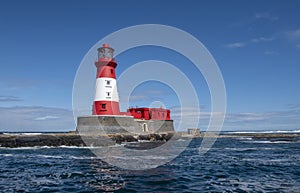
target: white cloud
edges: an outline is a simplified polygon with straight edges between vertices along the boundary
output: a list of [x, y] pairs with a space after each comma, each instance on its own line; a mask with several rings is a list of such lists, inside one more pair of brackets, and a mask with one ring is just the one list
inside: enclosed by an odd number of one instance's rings
[[294, 110], [297, 109], [295, 110], [300, 110], [300, 104], [289, 104], [286, 106], [290, 109]]
[[41, 117], [38, 117], [33, 120], [39, 121], [42, 121], [50, 119], [57, 119], [60, 117], [54, 116], [45, 116]]
[[300, 39], [300, 29], [295, 29], [297, 30], [294, 30], [286, 32], [287, 37], [290, 39]]
[[269, 38], [263, 37], [259, 37], [257, 38], [253, 38], [251, 41], [255, 43], [266, 42], [274, 40], [275, 39], [271, 37]]
[[133, 95], [129, 97], [129, 100], [134, 102], [139, 101], [145, 100], [149, 100], [152, 98], [147, 95]]
[[264, 54], [269, 55], [277, 54], [277, 52], [268, 50], [264, 52]]
[[251, 26], [251, 25], [259, 22], [260, 21], [270, 22], [274, 22], [278, 20], [280, 18], [269, 12], [258, 12], [256, 13], [255, 13], [251, 16], [249, 18], [245, 18], [242, 20], [239, 18], [238, 17], [239, 20], [231, 24], [230, 26], [234, 27], [238, 27]]
[[[0, 131], [7, 131], [22, 132], [27, 131], [40, 132], [47, 131], [67, 131], [75, 129], [75, 124], [71, 110], [61, 108], [26, 106], [15, 107], [0, 107]], [[250, 129], [294, 129], [299, 128], [300, 122], [300, 104], [289, 104], [286, 110], [270, 112], [251, 112], [229, 113], [226, 114], [224, 126], [222, 130], [241, 130], [239, 131]], [[211, 114], [209, 111], [201, 111], [196, 107], [191, 106], [182, 108], [176, 107], [171, 108], [171, 117], [175, 122], [175, 128], [183, 115], [185, 118], [186, 122], [183, 122], [180, 128], [176, 130], [185, 130], [190, 127], [195, 127], [196, 123], [203, 130], [207, 128]], [[214, 112], [218, 119], [223, 113]]]
[[231, 43], [226, 45], [226, 47], [231, 48], [240, 48], [244, 47], [249, 44], [254, 43], [269, 42], [274, 40], [274, 37], [259, 37], [255, 38], [252, 38], [251, 41], [241, 42], [237, 42]]
[[241, 48], [246, 46], [247, 44], [254, 43], [269, 42], [274, 40], [274, 37], [259, 37], [251, 39], [251, 41], [243, 42], [237, 42], [231, 43], [226, 45], [226, 47], [231, 48]]
[[246, 46], [246, 44], [242, 42], [234, 42], [236, 43], [231, 43], [226, 45], [226, 47], [231, 48], [240, 48]]
[[164, 97], [165, 96], [170, 94], [163, 90], [145, 90], [145, 91], [133, 94], [128, 97], [121, 93], [120, 96], [120, 102], [127, 102], [129, 98], [130, 103], [131, 102], [132, 102], [153, 101], [162, 100]]
[[254, 16], [256, 19], [264, 19], [272, 21], [275, 21], [279, 19], [279, 17], [275, 16], [268, 12], [262, 12], [260, 13], [255, 13]]
[[300, 47], [300, 29], [295, 29], [297, 30], [293, 30], [285, 32], [285, 35], [288, 40], [293, 44], [294, 44], [295, 47], [299, 49]]
[[[225, 121], [222, 130], [241, 130], [239, 131], [248, 130], [277, 130], [295, 129], [299, 128], [300, 122], [300, 104], [290, 104], [286, 110], [269, 112], [249, 112], [231, 113], [227, 113], [225, 117]], [[203, 130], [207, 129], [211, 115], [212, 113], [207, 111], [203, 112], [202, 110], [201, 112], [195, 107], [183, 107], [181, 111], [179, 107], [174, 107], [176, 108], [171, 108], [171, 118], [174, 119], [175, 125], [179, 122], [182, 117], [185, 117], [187, 121], [186, 123], [182, 123], [181, 128], [178, 128], [178, 130], [185, 130], [190, 127], [195, 125], [198, 121], [199, 123], [198, 127]], [[217, 115], [217, 119], [221, 117], [222, 113], [218, 112], [214, 112], [214, 115]]]
[[42, 132], [45, 131], [66, 131], [75, 129], [75, 124], [72, 111], [67, 109], [51, 107], [29, 106], [16, 106], [14, 107], [0, 107], [0, 130], [3, 131], [21, 132], [26, 131]]
[[276, 113], [270, 112], [259, 113], [249, 112], [243, 112], [239, 113], [232, 113], [227, 115], [227, 120], [231, 122], [235, 122], [252, 121], [259, 121], [266, 120], [276, 115]]
[[0, 96], [0, 102], [13, 102], [24, 101], [20, 98], [15, 96]]
[[[200, 127], [203, 130], [207, 129], [211, 115], [213, 114], [216, 119], [217, 117], [217, 121], [220, 121], [223, 116], [223, 113], [219, 112], [214, 112], [202, 111], [198, 108], [194, 106], [184, 107], [179, 107], [177, 106], [170, 109], [171, 111], [171, 117], [174, 121], [175, 128], [178, 130], [185, 130], [188, 128]], [[181, 121], [181, 125], [179, 126], [180, 121]], [[182, 121], [182, 120], [186, 120], [184, 121]], [[216, 125], [211, 125], [214, 126]]]

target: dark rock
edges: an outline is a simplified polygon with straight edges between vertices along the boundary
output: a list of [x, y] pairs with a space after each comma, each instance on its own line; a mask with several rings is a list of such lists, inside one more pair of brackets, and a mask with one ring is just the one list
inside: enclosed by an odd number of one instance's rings
[[138, 140], [153, 141], [165, 141], [169, 140], [172, 136], [172, 134], [145, 134], [136, 136], [125, 134], [116, 134], [102, 135], [84, 136], [74, 133], [64, 133], [62, 134], [50, 134], [28, 135], [8, 135], [0, 134], [0, 147], [22, 147], [45, 146], [103, 146], [107, 146], [116, 144], [120, 144], [126, 142], [137, 142]]
[[148, 135], [139, 135], [138, 138], [138, 140], [150, 140], [150, 136]]
[[134, 136], [130, 135], [125, 135], [123, 136], [125, 141], [123, 142], [137, 142], [138, 141]]

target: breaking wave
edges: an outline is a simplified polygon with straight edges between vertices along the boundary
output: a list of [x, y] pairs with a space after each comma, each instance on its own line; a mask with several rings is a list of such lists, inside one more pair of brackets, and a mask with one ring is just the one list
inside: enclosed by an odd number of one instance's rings
[[244, 134], [259, 133], [300, 133], [300, 130], [273, 130], [273, 131], [272, 130], [268, 131], [230, 131], [225, 133], [232, 134]]

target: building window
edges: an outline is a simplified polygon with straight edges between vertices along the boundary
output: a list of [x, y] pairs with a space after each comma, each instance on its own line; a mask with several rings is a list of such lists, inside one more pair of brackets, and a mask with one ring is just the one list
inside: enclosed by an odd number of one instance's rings
[[102, 104], [102, 109], [106, 109], [106, 104]]

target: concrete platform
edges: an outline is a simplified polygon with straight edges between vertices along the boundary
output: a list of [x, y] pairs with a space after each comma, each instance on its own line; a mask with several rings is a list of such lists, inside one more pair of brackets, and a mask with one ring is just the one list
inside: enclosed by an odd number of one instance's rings
[[119, 134], [144, 134], [157, 133], [155, 134], [164, 133], [174, 133], [173, 120], [147, 120], [135, 119], [131, 116], [105, 116], [83, 116], [77, 118], [77, 127], [76, 129], [79, 134]]

